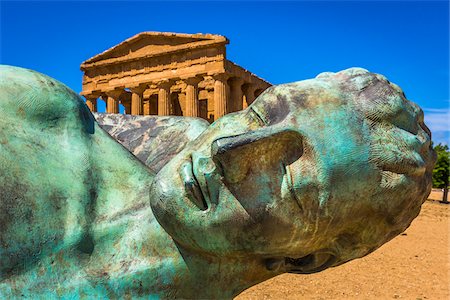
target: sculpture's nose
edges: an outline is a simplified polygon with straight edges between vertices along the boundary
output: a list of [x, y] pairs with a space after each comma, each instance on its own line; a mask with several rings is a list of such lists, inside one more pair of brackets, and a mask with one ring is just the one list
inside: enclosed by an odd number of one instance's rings
[[233, 183], [238, 182], [246, 176], [249, 168], [256, 168], [252, 163], [257, 162], [258, 169], [267, 171], [274, 166], [279, 166], [281, 161], [285, 165], [290, 164], [298, 159], [303, 153], [302, 137], [298, 132], [288, 128], [276, 127], [267, 127], [262, 129], [248, 132], [239, 135], [219, 138], [214, 141], [211, 146], [211, 156], [213, 160], [223, 171], [224, 175], [228, 182]]

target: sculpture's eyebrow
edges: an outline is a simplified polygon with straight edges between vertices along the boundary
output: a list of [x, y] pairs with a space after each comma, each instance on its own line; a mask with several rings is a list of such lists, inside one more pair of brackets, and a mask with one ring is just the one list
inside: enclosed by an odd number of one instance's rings
[[219, 138], [213, 141], [211, 148], [213, 156], [218, 155], [225, 153], [229, 150], [255, 142], [262, 139], [266, 137], [265, 135], [261, 135], [261, 132], [257, 131], [252, 131], [246, 133], [233, 136]]
[[[244, 133], [226, 137], [221, 137], [214, 140], [211, 147], [212, 153], [214, 155], [222, 154], [229, 150], [255, 142], [262, 139], [266, 137], [266, 135], [261, 135], [262, 130], [256, 130]], [[267, 126], [267, 124], [255, 110], [251, 106], [248, 110], [250, 116], [257, 122], [258, 122], [260, 126]]]

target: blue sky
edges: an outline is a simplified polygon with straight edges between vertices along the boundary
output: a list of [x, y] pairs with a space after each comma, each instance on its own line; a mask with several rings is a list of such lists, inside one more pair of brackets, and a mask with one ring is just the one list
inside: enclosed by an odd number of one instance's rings
[[317, 2], [296, 1], [292, 2], [220, 1], [175, 2], [113, 1], [78, 2], [56, 1], [0, 1], [0, 50], [0, 63], [34, 69], [62, 81], [77, 92], [81, 91], [81, 74], [79, 67], [81, 62], [142, 31], [163, 31], [189, 33], [213, 33], [227, 36], [230, 40], [227, 50], [228, 58], [274, 84], [289, 82], [310, 78], [324, 71], [338, 71], [349, 67], [358, 66], [384, 75], [402, 87], [409, 99], [417, 103], [424, 109], [427, 123], [433, 132], [435, 142], [449, 143], [449, 7], [448, 1], [404, 2], [399, 1]]

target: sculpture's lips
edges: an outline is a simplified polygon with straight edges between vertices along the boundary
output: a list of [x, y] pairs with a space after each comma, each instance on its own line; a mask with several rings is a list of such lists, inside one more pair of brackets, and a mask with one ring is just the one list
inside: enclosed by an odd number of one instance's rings
[[286, 268], [289, 273], [304, 274], [309, 274], [319, 272], [324, 270], [336, 263], [337, 259], [336, 256], [328, 252], [319, 251], [315, 253], [305, 256], [301, 258], [288, 258], [290, 257], [285, 258], [285, 264]]
[[181, 167], [181, 177], [184, 183], [185, 189], [187, 196], [199, 209], [204, 210], [208, 209], [208, 206], [199, 183], [193, 172], [193, 168], [192, 159], [184, 163]]

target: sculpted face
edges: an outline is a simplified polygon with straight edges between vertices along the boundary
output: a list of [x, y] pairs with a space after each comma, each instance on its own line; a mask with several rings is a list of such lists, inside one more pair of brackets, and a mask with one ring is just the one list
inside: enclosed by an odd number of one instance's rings
[[362, 69], [349, 69], [338, 73], [324, 73], [313, 79], [269, 88], [246, 110], [224, 116], [214, 123], [165, 166], [158, 174], [151, 188], [151, 205], [157, 219], [179, 245], [193, 251], [220, 256], [250, 256], [261, 258], [269, 270], [276, 268], [281, 272], [312, 273], [366, 255], [404, 230], [418, 213], [431, 188], [430, 174], [436, 156], [430, 147], [430, 134], [423, 122], [423, 113], [416, 105], [406, 99], [401, 89], [381, 76]]

